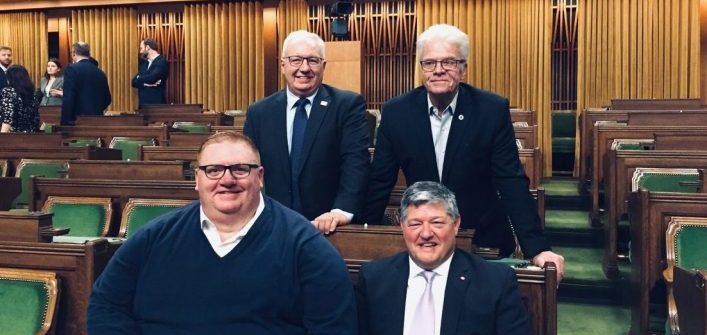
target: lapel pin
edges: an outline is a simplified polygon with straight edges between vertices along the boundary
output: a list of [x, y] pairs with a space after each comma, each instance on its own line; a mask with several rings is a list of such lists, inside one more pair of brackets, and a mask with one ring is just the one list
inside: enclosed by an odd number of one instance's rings
[[464, 276], [461, 276], [460, 278], [463, 282], [466, 278]]
[[325, 106], [329, 105], [328, 104], [328, 102], [326, 101], [322, 101], [321, 100], [320, 105]]
[[464, 119], [464, 115], [459, 115], [458, 118], [458, 120], [462, 121]]

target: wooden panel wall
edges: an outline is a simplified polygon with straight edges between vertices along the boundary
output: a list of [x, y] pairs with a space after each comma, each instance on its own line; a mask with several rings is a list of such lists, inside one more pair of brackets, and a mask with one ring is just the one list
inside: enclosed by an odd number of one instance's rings
[[[415, 1], [391, 1], [390, 2], [360, 3], [355, 4], [353, 13], [349, 19], [350, 40], [361, 42], [363, 56], [362, 61], [362, 93], [371, 109], [379, 109], [382, 103], [413, 88], [415, 83], [415, 48], [416, 32]], [[331, 35], [330, 20], [327, 16], [327, 6], [310, 6], [309, 30], [320, 35], [326, 41], [333, 41], [338, 39]], [[325, 76], [334, 74], [328, 72]]]

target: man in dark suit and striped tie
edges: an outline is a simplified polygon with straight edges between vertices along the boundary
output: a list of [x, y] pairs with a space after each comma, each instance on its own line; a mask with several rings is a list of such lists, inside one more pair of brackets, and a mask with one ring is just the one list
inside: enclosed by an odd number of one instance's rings
[[365, 114], [366, 103], [361, 95], [322, 84], [326, 64], [324, 42], [318, 35], [303, 31], [295, 31], [284, 40], [280, 71], [286, 76], [287, 87], [253, 104], [248, 110], [244, 131], [254, 142], [260, 151], [262, 164], [265, 170], [265, 193], [290, 208], [302, 214], [324, 233], [334, 231], [337, 226], [350, 223], [354, 217], [360, 214], [367, 175], [369, 157], [368, 150], [369, 136]]

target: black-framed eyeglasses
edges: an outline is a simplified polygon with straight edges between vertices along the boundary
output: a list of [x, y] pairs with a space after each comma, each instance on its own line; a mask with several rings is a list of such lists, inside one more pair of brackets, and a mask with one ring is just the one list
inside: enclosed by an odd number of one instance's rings
[[311, 67], [316, 67], [321, 65], [324, 61], [324, 59], [319, 57], [311, 57], [291, 56], [287, 56], [282, 59], [286, 59], [289, 63], [292, 66], [296, 67], [300, 67], [306, 59], [307, 64]]
[[212, 179], [220, 179], [225, 175], [225, 171], [229, 170], [232, 176], [237, 179], [245, 178], [250, 175], [251, 170], [260, 167], [260, 165], [254, 164], [248, 164], [242, 163], [244, 164], [222, 165], [208, 165], [198, 166], [198, 170], [199, 169], [203, 171], [207, 178]]
[[428, 72], [436, 70], [437, 64], [441, 64], [442, 68], [445, 70], [454, 70], [458, 68], [459, 64], [464, 64], [467, 62], [462, 59], [456, 59], [448, 58], [450, 59], [436, 60], [423, 60], [419, 62], [423, 70]]

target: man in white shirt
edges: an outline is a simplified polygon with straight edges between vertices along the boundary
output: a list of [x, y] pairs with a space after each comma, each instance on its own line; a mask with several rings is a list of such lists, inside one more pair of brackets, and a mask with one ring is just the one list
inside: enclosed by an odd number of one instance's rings
[[353, 289], [344, 261], [331, 244], [305, 218], [261, 193], [264, 172], [256, 146], [245, 136], [232, 131], [213, 134], [202, 146], [197, 156], [198, 166], [195, 175], [199, 200], [157, 218], [129, 237], [116, 253], [94, 285], [88, 309], [88, 334], [151, 334], [155, 335], [206, 334], [286, 334], [290, 335], [323, 334], [357, 335], [356, 308]]
[[424, 181], [413, 184], [403, 194], [400, 207], [401, 227], [408, 251], [366, 264], [361, 269], [358, 285], [360, 334], [400, 335], [481, 334], [526, 335], [532, 333], [527, 312], [518, 294], [516, 276], [512, 269], [505, 265], [491, 263], [455, 247], [457, 233], [460, 226], [460, 217], [454, 194], [444, 186], [435, 182]]
[[7, 46], [0, 46], [0, 92], [7, 84], [6, 72], [8, 68], [12, 63], [12, 49]]

